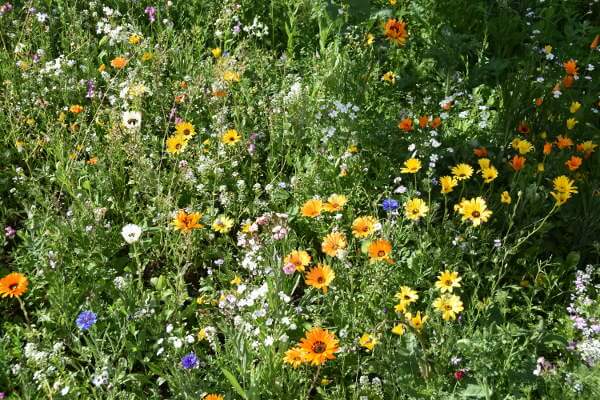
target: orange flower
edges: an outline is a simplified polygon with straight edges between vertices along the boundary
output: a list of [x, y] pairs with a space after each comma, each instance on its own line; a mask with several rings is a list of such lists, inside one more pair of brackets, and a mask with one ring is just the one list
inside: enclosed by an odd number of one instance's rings
[[597, 34], [594, 39], [590, 45], [590, 49], [595, 49], [600, 43], [600, 34]]
[[323, 208], [323, 204], [321, 200], [317, 199], [311, 199], [304, 203], [301, 209], [302, 216], [312, 218], [319, 216]]
[[542, 105], [543, 103], [543, 98], [539, 97], [541, 98], [536, 98], [535, 101], [535, 105], [538, 107]]
[[18, 298], [25, 293], [28, 289], [28, 280], [26, 276], [22, 274], [17, 272], [13, 272], [0, 279], [0, 295], [2, 298], [9, 297], [16, 297]]
[[520, 122], [518, 126], [517, 131], [522, 134], [528, 134], [530, 131], [530, 129], [527, 123], [523, 121], [521, 122]]
[[386, 23], [384, 27], [384, 33], [386, 37], [397, 45], [404, 45], [408, 36], [406, 29], [406, 23], [401, 20], [389, 19]]
[[310, 270], [306, 272], [305, 277], [305, 283], [310, 286], [322, 290], [324, 294], [326, 294], [329, 286], [335, 277], [335, 273], [331, 267], [325, 264], [318, 264]]
[[427, 127], [429, 121], [429, 117], [428, 115], [424, 115], [420, 117], [419, 118], [419, 126], [420, 128], [424, 128]]
[[562, 149], [569, 148], [573, 146], [573, 141], [569, 138], [565, 136], [559, 135], [556, 140], [557, 147], [562, 150]]
[[347, 245], [346, 237], [345, 237], [344, 233], [338, 232], [332, 232], [326, 236], [323, 240], [322, 245], [322, 251], [326, 254], [332, 257], [336, 257], [339, 251], [341, 251], [345, 249]]
[[435, 117], [430, 123], [430, 127], [433, 129], [435, 129], [441, 125], [441, 121], [442, 122], [440, 117]]
[[515, 171], [518, 171], [522, 169], [523, 168], [526, 161], [526, 158], [518, 155], [515, 155], [512, 159], [510, 163], [510, 164]]
[[574, 80], [573, 76], [569, 75], [567, 75], [563, 78], [562, 83], [565, 88], [569, 88], [573, 86]]
[[486, 148], [484, 147], [478, 147], [473, 150], [473, 151], [476, 156], [480, 158], [483, 158], [488, 156], [488, 152]]
[[116, 57], [110, 63], [113, 68], [118, 69], [122, 69], [127, 65], [128, 61], [126, 58], [122, 57]]
[[69, 111], [72, 113], [76, 114], [80, 113], [84, 110], [83, 106], [77, 104], [75, 105], [70, 106]]
[[575, 60], [571, 59], [570, 60], [564, 63], [563, 66], [565, 70], [568, 75], [577, 75], [578, 71], [577, 63]]
[[201, 228], [204, 226], [198, 222], [202, 216], [202, 214], [198, 212], [188, 214], [184, 210], [180, 210], [175, 218], [172, 223], [176, 229], [174, 230], [179, 230], [185, 233], [189, 233], [194, 229]]
[[335, 354], [339, 349], [339, 342], [333, 333], [321, 328], [315, 327], [306, 333], [305, 338], [301, 339], [300, 346], [304, 351], [305, 361], [314, 365], [322, 365], [328, 360], [336, 359]]
[[568, 170], [573, 171], [577, 170], [580, 167], [582, 163], [582, 159], [579, 157], [575, 156], [571, 156], [571, 158], [565, 162], [565, 165], [570, 169]]
[[95, 157], [92, 157], [88, 160], [85, 162], [89, 165], [96, 165], [98, 161], [98, 158], [94, 156]]
[[546, 142], [543, 147], [543, 153], [544, 155], [548, 155], [552, 152], [553, 144], [550, 142]]
[[413, 122], [411, 118], [405, 118], [398, 123], [398, 128], [406, 132], [410, 132], [413, 128]]
[[371, 243], [368, 248], [368, 252], [371, 262], [385, 261], [393, 265], [394, 261], [390, 257], [392, 249], [391, 243], [384, 239], [379, 239], [372, 242]]

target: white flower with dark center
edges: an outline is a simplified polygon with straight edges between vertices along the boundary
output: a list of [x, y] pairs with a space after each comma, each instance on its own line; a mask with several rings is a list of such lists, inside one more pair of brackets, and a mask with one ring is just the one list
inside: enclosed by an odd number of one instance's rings
[[137, 111], [126, 111], [128, 112], [124, 112], [122, 117], [123, 119], [123, 124], [126, 128], [131, 130], [138, 129], [141, 127], [141, 122], [142, 116], [141, 112]]
[[122, 229], [121, 234], [125, 241], [129, 244], [131, 244], [138, 241], [141, 235], [142, 231], [141, 227], [137, 225], [133, 224], [126, 224]]

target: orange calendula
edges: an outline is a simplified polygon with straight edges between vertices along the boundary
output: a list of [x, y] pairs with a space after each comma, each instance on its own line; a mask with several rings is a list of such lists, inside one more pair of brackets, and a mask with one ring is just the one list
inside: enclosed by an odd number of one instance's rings
[[331, 267], [325, 264], [319, 264], [308, 271], [305, 276], [305, 282], [306, 284], [315, 288], [321, 290], [326, 294], [329, 286], [335, 277], [335, 273]]
[[13, 272], [0, 279], [0, 296], [4, 298], [7, 297], [14, 297], [18, 298], [22, 296], [28, 289], [28, 284], [29, 282], [26, 276], [22, 274], [17, 272]]
[[384, 24], [384, 33], [387, 39], [388, 39], [397, 45], [404, 45], [408, 37], [408, 33], [406, 29], [406, 25], [407, 25], [404, 21], [391, 18]]
[[336, 358], [335, 353], [339, 350], [338, 341], [334, 334], [325, 329], [316, 327], [308, 331], [300, 343], [300, 347], [305, 351], [305, 360], [313, 365], [322, 365], [328, 360], [332, 360]]
[[185, 233], [189, 233], [194, 229], [202, 228], [204, 226], [198, 222], [202, 216], [202, 214], [198, 212], [194, 212], [189, 214], [184, 211], [185, 210], [180, 210], [174, 219], [172, 223], [177, 231], [179, 230]]

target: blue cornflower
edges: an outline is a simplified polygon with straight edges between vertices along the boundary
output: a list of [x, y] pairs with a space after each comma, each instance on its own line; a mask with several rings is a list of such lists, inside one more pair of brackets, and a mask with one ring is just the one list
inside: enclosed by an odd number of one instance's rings
[[384, 199], [381, 205], [385, 212], [391, 212], [397, 210], [399, 206], [398, 201], [394, 200], [395, 199], [387, 198], [389, 199]]
[[82, 330], [87, 330], [93, 325], [94, 325], [97, 320], [97, 316], [94, 312], [90, 311], [82, 311], [78, 316], [76, 320], [76, 325]]
[[191, 369], [197, 366], [198, 362], [198, 359], [194, 352], [190, 352], [182, 357], [181, 362], [182, 367], [185, 369]]

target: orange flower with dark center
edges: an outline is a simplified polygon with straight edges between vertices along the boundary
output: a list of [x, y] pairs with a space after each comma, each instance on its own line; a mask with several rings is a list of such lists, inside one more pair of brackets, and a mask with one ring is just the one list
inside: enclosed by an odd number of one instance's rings
[[173, 224], [176, 230], [179, 230], [185, 233], [189, 233], [194, 229], [201, 228], [204, 226], [198, 222], [202, 216], [202, 214], [198, 212], [188, 214], [184, 210], [180, 210], [177, 215], [173, 221]]
[[581, 158], [576, 156], [572, 156], [570, 159], [565, 162], [565, 164], [569, 169], [570, 171], [574, 171], [578, 169], [581, 165], [582, 164], [582, 160]]
[[518, 126], [517, 131], [522, 134], [528, 134], [530, 131], [530, 129], [527, 123], [523, 121], [521, 122], [520, 122]]
[[559, 135], [556, 139], [556, 143], [558, 148], [562, 150], [563, 149], [569, 148], [573, 146], [573, 141], [569, 138], [565, 136]]
[[326, 294], [329, 286], [335, 277], [335, 273], [331, 267], [325, 264], [318, 264], [307, 272], [305, 276], [305, 283], [308, 285], [321, 290]]
[[411, 118], [405, 118], [398, 123], [398, 128], [406, 132], [410, 132], [413, 128], [413, 122]]
[[473, 150], [473, 151], [476, 156], [480, 158], [483, 158], [488, 156], [488, 152], [486, 148], [484, 147], [478, 147]]
[[575, 60], [571, 59], [569, 60], [563, 64], [565, 71], [568, 75], [576, 75], [578, 74], [578, 70], [577, 63]]
[[386, 37], [397, 45], [404, 45], [408, 36], [406, 28], [406, 23], [401, 20], [389, 19], [386, 23], [384, 27], [384, 33]]
[[328, 360], [332, 360], [336, 358], [335, 353], [339, 350], [338, 341], [334, 334], [324, 329], [315, 327], [306, 333], [305, 337], [300, 342], [300, 346], [305, 352], [304, 356], [306, 361], [314, 365], [322, 365]]
[[510, 162], [510, 164], [515, 171], [519, 171], [523, 168], [526, 161], [526, 158], [518, 155], [515, 155]]
[[345, 237], [344, 233], [338, 232], [332, 232], [326, 236], [323, 240], [322, 245], [322, 251], [326, 254], [332, 257], [336, 257], [339, 251], [345, 249], [347, 245], [346, 237]]
[[368, 252], [371, 262], [385, 261], [393, 265], [394, 261], [390, 257], [392, 250], [392, 246], [390, 242], [384, 239], [379, 239], [372, 242], [371, 243], [368, 248]]
[[25, 293], [28, 289], [28, 280], [26, 276], [22, 274], [17, 272], [13, 272], [0, 279], [0, 296], [4, 298], [7, 297], [14, 297], [18, 298]]

